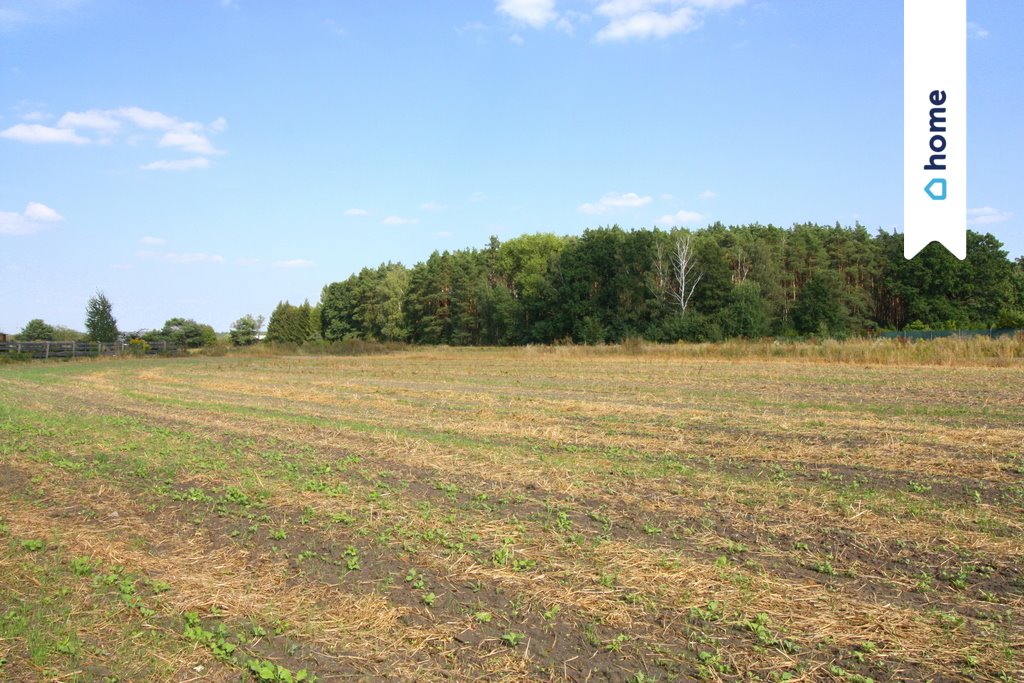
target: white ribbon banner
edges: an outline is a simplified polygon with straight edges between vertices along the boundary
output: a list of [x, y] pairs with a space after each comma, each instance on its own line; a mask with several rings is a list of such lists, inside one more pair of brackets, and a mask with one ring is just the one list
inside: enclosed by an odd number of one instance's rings
[[904, 257], [910, 259], [932, 241], [937, 241], [961, 260], [966, 257], [966, 220], [967, 216], [966, 173], [966, 80], [967, 0], [904, 0]]

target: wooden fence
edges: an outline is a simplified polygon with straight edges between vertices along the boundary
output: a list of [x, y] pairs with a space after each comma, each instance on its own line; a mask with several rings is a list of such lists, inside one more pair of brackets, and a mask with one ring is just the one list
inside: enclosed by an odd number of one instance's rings
[[108, 356], [127, 354], [139, 354], [152, 355], [177, 353], [179, 349], [175, 344], [163, 341], [148, 342], [144, 345], [131, 344], [127, 342], [104, 343], [98, 342], [78, 342], [34, 341], [32, 342], [0, 342], [0, 353], [30, 354], [35, 359], [66, 358]]

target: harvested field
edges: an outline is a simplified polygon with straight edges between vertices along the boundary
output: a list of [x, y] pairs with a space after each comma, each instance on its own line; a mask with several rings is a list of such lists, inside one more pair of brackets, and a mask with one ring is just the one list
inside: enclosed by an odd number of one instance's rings
[[0, 679], [16, 681], [458, 680], [685, 681], [690, 680], [1023, 681], [1024, 663], [1024, 367], [1019, 360], [958, 365], [826, 363], [814, 359], [685, 357], [659, 353], [529, 349], [432, 349], [362, 357], [226, 357], [25, 364], [0, 368]]

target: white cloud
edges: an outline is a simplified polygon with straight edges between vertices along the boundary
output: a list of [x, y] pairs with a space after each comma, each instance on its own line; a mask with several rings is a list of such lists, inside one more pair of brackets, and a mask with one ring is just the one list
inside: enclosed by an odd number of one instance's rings
[[59, 143], [86, 144], [88, 140], [76, 134], [73, 130], [50, 127], [38, 124], [17, 124], [0, 132], [0, 137], [32, 144], [45, 143]]
[[[219, 117], [206, 126], [198, 122], [181, 120], [163, 113], [136, 107], [122, 107], [104, 110], [94, 109], [78, 112], [66, 112], [58, 121], [56, 127], [34, 124], [18, 124], [0, 132], [0, 137], [30, 143], [60, 143], [83, 144], [91, 142], [108, 145], [124, 128], [126, 123], [130, 127], [124, 139], [129, 144], [137, 144], [146, 138], [137, 131], [164, 131], [158, 142], [158, 147], [173, 148], [196, 155], [207, 156], [225, 153], [215, 147], [207, 133], [222, 133], [227, 127], [226, 119]], [[141, 170], [185, 170], [209, 167], [209, 160], [201, 158], [179, 160], [157, 161], [140, 166]], [[78, 131], [90, 132], [97, 137], [86, 137]]]
[[714, 199], [718, 197], [718, 193], [717, 193], [709, 189], [707, 189], [699, 193], [698, 197], [703, 200], [709, 200]]
[[541, 28], [559, 17], [555, 9], [555, 0], [500, 0], [497, 4], [497, 10], [513, 19], [527, 24], [534, 28]]
[[178, 160], [158, 160], [140, 166], [140, 170], [160, 170], [183, 171], [187, 170], [208, 168], [210, 164], [210, 160], [202, 157]]
[[28, 121], [42, 121], [50, 118], [50, 115], [44, 112], [40, 111], [31, 111], [22, 115], [22, 119]]
[[596, 9], [597, 13], [605, 16], [614, 18], [627, 16], [648, 10], [653, 6], [660, 4], [660, 0], [608, 0], [598, 5]]
[[43, 204], [36, 202], [29, 202], [26, 206], [24, 214], [29, 220], [44, 222], [58, 222], [63, 220], [63, 217], [57, 212], [51, 208]]
[[990, 225], [1003, 222], [1011, 218], [1013, 214], [1010, 212], [1002, 211], [992, 207], [987, 206], [978, 208], [968, 209], [967, 214], [967, 224], [972, 227]]
[[657, 223], [667, 226], [678, 226], [701, 221], [704, 217], [699, 213], [685, 210], [681, 210], [673, 214], [665, 215], [658, 219]]
[[967, 25], [968, 33], [969, 37], [981, 39], [987, 38], [990, 34], [988, 30], [982, 27], [978, 24], [974, 22], [968, 22]]
[[508, 38], [509, 42], [515, 45], [523, 45], [525, 41], [519, 34], [513, 34]]
[[370, 213], [366, 210], [361, 208], [350, 208], [345, 211], [343, 215], [350, 216], [366, 216]]
[[259, 263], [259, 258], [241, 257], [237, 259], [238, 264], [244, 266], [253, 266]]
[[69, 112], [64, 114], [57, 123], [58, 127], [71, 129], [78, 128], [86, 128], [104, 131], [114, 131], [120, 128], [121, 124], [109, 111], [89, 110], [84, 112]]
[[419, 221], [415, 218], [406, 218], [395, 215], [385, 217], [381, 222], [385, 225], [410, 225], [417, 224]]
[[164, 134], [158, 144], [161, 147], [177, 147], [187, 152], [204, 155], [221, 154], [204, 135], [188, 131], [171, 131]]
[[665, 38], [673, 34], [693, 31], [701, 26], [703, 16], [707, 11], [723, 10], [742, 4], [746, 0], [607, 0], [596, 7], [596, 13], [607, 18], [609, 22], [594, 36], [597, 42], [620, 41], [632, 39]]
[[298, 258], [280, 261], [274, 263], [274, 267], [279, 268], [312, 268], [315, 264], [312, 260]]
[[36, 233], [46, 228], [47, 224], [55, 223], [64, 220], [60, 214], [46, 205], [36, 202], [29, 202], [23, 212], [0, 212], [0, 235], [27, 235]]
[[644, 39], [652, 37], [659, 38], [664, 38], [675, 33], [691, 31], [700, 26], [694, 8], [684, 7], [667, 14], [652, 11], [640, 12], [635, 14], [614, 18], [603, 28], [596, 35], [595, 39], [599, 42], [623, 40], [634, 38]]
[[420, 208], [424, 210], [432, 212], [436, 212], [441, 211], [447, 208], [447, 206], [438, 202], [434, 201], [429, 201], [422, 204]]
[[169, 130], [193, 130], [197, 127], [202, 128], [200, 124], [188, 122], [180, 122], [177, 118], [155, 111], [147, 110], [137, 107], [123, 107], [115, 110], [110, 110], [111, 114], [124, 118], [136, 126], [146, 129]]
[[150, 236], [145, 236], [139, 240], [141, 244], [151, 246], [161, 246], [166, 243], [166, 239]]
[[569, 11], [559, 17], [555, 24], [556, 28], [570, 35], [574, 35], [575, 31], [574, 21], [582, 21], [585, 17], [580, 13]]
[[599, 214], [614, 208], [634, 208], [644, 206], [652, 201], [651, 196], [641, 196], [631, 192], [623, 194], [612, 192], [605, 195], [596, 203], [586, 203], [579, 206], [578, 210], [583, 213], [592, 214]]

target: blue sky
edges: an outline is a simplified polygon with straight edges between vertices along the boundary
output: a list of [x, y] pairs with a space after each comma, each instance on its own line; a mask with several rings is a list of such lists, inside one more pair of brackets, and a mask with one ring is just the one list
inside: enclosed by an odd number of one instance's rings
[[[412, 265], [436, 250], [485, 245], [491, 233], [505, 239], [536, 230], [576, 235], [588, 227], [617, 223], [627, 228], [722, 223], [860, 222], [871, 230], [900, 228], [902, 217], [902, 3], [894, 0], [519, 0], [440, 2], [0, 0], [0, 331], [16, 332], [32, 317], [82, 330], [86, 300], [100, 288], [110, 297], [122, 330], [159, 327], [171, 316], [191, 317], [223, 330], [244, 313], [268, 315], [280, 299], [316, 301], [324, 284], [389, 259]], [[1024, 253], [1020, 160], [1024, 158], [1020, 77], [1024, 61], [1024, 2], [970, 0], [968, 49], [970, 225], [998, 236], [1014, 256]]]

